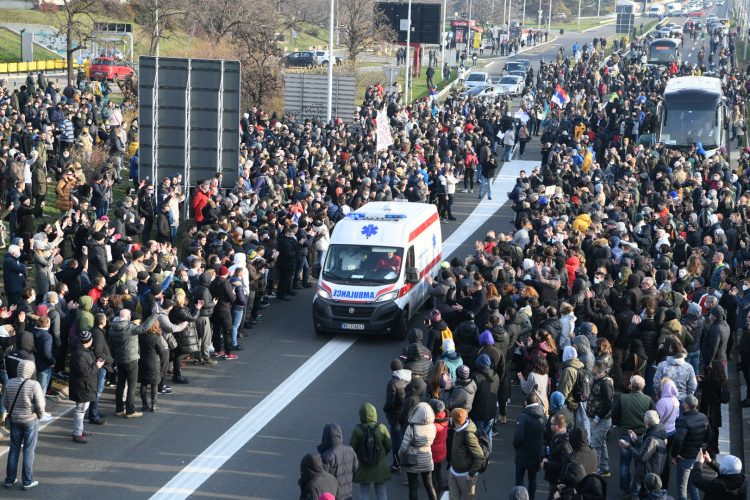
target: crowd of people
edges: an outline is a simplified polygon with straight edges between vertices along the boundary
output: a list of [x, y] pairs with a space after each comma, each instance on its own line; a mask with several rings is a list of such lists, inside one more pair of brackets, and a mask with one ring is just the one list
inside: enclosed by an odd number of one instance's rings
[[[11, 425], [6, 487], [14, 487], [23, 448], [22, 488], [34, 488], [33, 462], [40, 421], [49, 418], [47, 402], [59, 397], [51, 381], [64, 384], [75, 406], [71, 437], [77, 445], [90, 441], [83, 424], [104, 425], [105, 388], [114, 384], [114, 416], [132, 419], [159, 410], [159, 398], [189, 381], [185, 374], [191, 365], [211, 366], [241, 357], [243, 339], [262, 323], [262, 311], [312, 285], [311, 272], [322, 263], [335, 222], [373, 199], [437, 203], [443, 222], [455, 221], [452, 206], [458, 186], [490, 196], [501, 145], [506, 162], [541, 133], [541, 165], [520, 175], [509, 196], [516, 215], [512, 232], [489, 232], [470, 257], [444, 263], [438, 276], [428, 278], [433, 309], [424, 328], [411, 331], [408, 347], [391, 362], [383, 425], [373, 404], [360, 407], [360, 422], [346, 447], [339, 425], [326, 425], [318, 451], [306, 455], [301, 464], [301, 498], [351, 498], [353, 481], [361, 485], [359, 498], [368, 498], [371, 484], [380, 499], [392, 474], [404, 472], [412, 500], [422, 486], [432, 500], [446, 488], [455, 499], [473, 498], [493, 446], [512, 446], [492, 438], [506, 420], [512, 384], [521, 386], [525, 407], [514, 431], [516, 498], [534, 498], [537, 473], [542, 470], [553, 498], [603, 498], [610, 474], [606, 440], [613, 424], [623, 430], [619, 488], [624, 497], [662, 498], [673, 468], [679, 498], [696, 498], [696, 488], [738, 499], [746, 487], [739, 460], [717, 447], [722, 403], [727, 401], [727, 363], [731, 346], [738, 346], [743, 374], [750, 378], [750, 282], [747, 226], [750, 149], [728, 162], [725, 150], [709, 158], [699, 146], [687, 151], [670, 150], [653, 140], [656, 107], [669, 74], [656, 75], [633, 59], [615, 57], [605, 64], [594, 44], [530, 71], [518, 114], [509, 100], [480, 101], [455, 95], [404, 105], [400, 95], [372, 86], [351, 120], [296, 122], [252, 108], [242, 115], [240, 173], [234, 186], [223, 186], [221, 175], [202, 181], [190, 192], [179, 175], [153, 183], [138, 176], [136, 120], [126, 121], [135, 103], [114, 104], [105, 90], [82, 77], [60, 89], [42, 73], [15, 90], [0, 90], [0, 133], [3, 205], [9, 231], [3, 264], [4, 306], [0, 313], [3, 395], [0, 413]], [[718, 73], [741, 130], [749, 75], [726, 63]], [[376, 152], [375, 118], [385, 108], [395, 144]], [[571, 101], [547, 109], [558, 85], [566, 85]], [[691, 75], [708, 69], [684, 66], [678, 72]], [[715, 49], [733, 51], [732, 35]], [[122, 176], [129, 160], [131, 186]], [[703, 473], [717, 467], [716, 478]], [[190, 212], [181, 211], [188, 196]]]

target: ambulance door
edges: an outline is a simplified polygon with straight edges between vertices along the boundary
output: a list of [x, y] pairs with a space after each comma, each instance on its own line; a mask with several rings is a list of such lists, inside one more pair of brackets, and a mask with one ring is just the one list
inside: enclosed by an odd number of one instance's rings
[[410, 316], [414, 314], [419, 306], [419, 295], [418, 291], [419, 271], [416, 265], [414, 245], [409, 247], [406, 255], [405, 266], [405, 284], [410, 287], [409, 291], [406, 296]]

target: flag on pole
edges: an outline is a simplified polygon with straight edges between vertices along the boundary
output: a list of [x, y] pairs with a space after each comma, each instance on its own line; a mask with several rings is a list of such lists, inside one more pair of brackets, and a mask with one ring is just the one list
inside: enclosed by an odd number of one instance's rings
[[555, 89], [555, 91], [552, 97], [551, 102], [559, 106], [560, 108], [564, 108], [570, 100], [568, 96], [562, 87], [558, 84]]

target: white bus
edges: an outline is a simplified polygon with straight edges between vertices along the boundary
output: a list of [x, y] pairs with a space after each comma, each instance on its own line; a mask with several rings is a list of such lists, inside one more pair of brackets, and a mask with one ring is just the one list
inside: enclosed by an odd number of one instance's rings
[[727, 116], [720, 78], [697, 76], [673, 77], [667, 84], [663, 100], [658, 107], [660, 118], [659, 141], [672, 148], [687, 149], [699, 143], [709, 156], [713, 156], [720, 147], [725, 147], [727, 142], [726, 131]]

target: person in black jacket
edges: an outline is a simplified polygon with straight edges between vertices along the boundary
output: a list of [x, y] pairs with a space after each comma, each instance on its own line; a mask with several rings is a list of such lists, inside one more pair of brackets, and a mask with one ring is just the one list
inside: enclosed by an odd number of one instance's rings
[[202, 301], [204, 305], [200, 311], [199, 315], [195, 322], [199, 345], [200, 356], [198, 361], [200, 364], [209, 365], [218, 363], [210, 357], [209, 349], [212, 344], [212, 327], [210, 319], [213, 313], [216, 302], [213, 297], [209, 288], [215, 276], [215, 272], [212, 268], [205, 271], [201, 274], [193, 295], [196, 301]]
[[318, 500], [325, 493], [332, 493], [338, 499], [339, 491], [338, 482], [335, 476], [325, 471], [321, 457], [318, 453], [308, 453], [303, 458], [300, 465], [300, 476], [298, 483], [301, 491], [300, 496], [300, 500]]
[[221, 266], [218, 277], [212, 282], [209, 289], [216, 302], [211, 318], [213, 335], [213, 343], [215, 350], [215, 356], [222, 357], [227, 360], [237, 359], [238, 356], [232, 352], [233, 348], [231, 338], [232, 331], [231, 308], [232, 304], [236, 298], [234, 288], [227, 279], [228, 274], [228, 270], [226, 266]]
[[200, 345], [196, 327], [196, 323], [204, 306], [204, 300], [198, 300], [192, 310], [188, 306], [187, 296], [182, 289], [176, 290], [174, 301], [176, 306], [169, 313], [169, 318], [173, 323], [178, 324], [184, 322], [189, 322], [186, 329], [176, 334], [176, 338], [178, 343], [177, 352], [173, 360], [173, 371], [172, 382], [180, 384], [185, 384], [189, 383], [188, 379], [182, 376], [180, 362], [185, 356], [194, 354], [199, 358]]
[[93, 234], [90, 241], [87, 246], [88, 272], [89, 277], [92, 282], [98, 277], [101, 276], [106, 278], [110, 275], [107, 270], [107, 259], [106, 250], [104, 246], [104, 242], [106, 235], [102, 232], [98, 231]]
[[698, 399], [691, 395], [686, 397], [683, 403], [683, 415], [677, 418], [675, 426], [676, 431], [673, 437], [671, 452], [672, 461], [677, 465], [676, 483], [680, 499], [688, 498], [688, 491], [690, 498], [699, 498], [697, 489], [694, 484], [689, 483], [690, 474], [696, 462], [696, 458], [709, 437], [709, 428], [707, 416], [697, 411], [698, 405]]
[[562, 413], [558, 413], [550, 417], [550, 427], [553, 433], [552, 437], [546, 448], [542, 463], [545, 473], [545, 479], [549, 484], [549, 490], [553, 491], [554, 487], [560, 482], [564, 457], [572, 452], [568, 437], [567, 428], [568, 423], [566, 418]]
[[95, 314], [94, 325], [91, 331], [93, 344], [92, 349], [96, 359], [103, 359], [105, 363], [102, 367], [98, 369], [97, 377], [96, 398], [91, 403], [89, 407], [88, 418], [90, 424], [102, 425], [106, 422], [101, 416], [99, 412], [99, 401], [105, 385], [107, 374], [113, 370], [113, 359], [104, 332], [108, 321], [106, 315], [102, 313]]
[[77, 341], [72, 343], [71, 350], [69, 387], [70, 399], [76, 403], [73, 421], [73, 441], [80, 444], [88, 443], [88, 434], [83, 431], [84, 416], [89, 407], [91, 401], [96, 400], [97, 390], [98, 370], [105, 365], [105, 359], [97, 359], [92, 349], [93, 343], [92, 332], [83, 330], [78, 333]]
[[398, 452], [401, 442], [401, 428], [399, 420], [400, 415], [403, 408], [406, 395], [405, 389], [411, 380], [411, 371], [403, 368], [401, 360], [397, 358], [391, 361], [390, 367], [392, 375], [387, 385], [386, 392], [386, 398], [383, 410], [389, 424], [389, 428], [393, 445], [392, 448], [392, 462], [391, 471], [396, 472], [400, 471]]
[[276, 268], [278, 273], [277, 298], [280, 301], [288, 301], [287, 295], [297, 295], [292, 289], [293, 278], [299, 259], [300, 253], [299, 244], [296, 238], [296, 234], [298, 228], [296, 224], [291, 224], [285, 230], [284, 234], [278, 238], [278, 242], [276, 261]]
[[528, 498], [534, 499], [537, 484], [536, 479], [537, 474], [544, 450], [544, 432], [546, 421], [544, 409], [536, 394], [532, 392], [525, 397], [525, 407], [518, 418], [513, 440], [513, 444], [515, 451], [515, 486], [523, 486], [524, 476], [528, 474]]
[[[691, 473], [690, 482], [704, 494], [703, 500], [745, 500], [747, 493], [747, 482], [743, 473], [741, 460], [733, 455], [725, 455], [717, 461], [713, 461], [709, 453], [705, 452], [698, 456], [699, 467], [695, 467]], [[711, 469], [716, 477], [707, 477], [702, 473], [706, 469]]]
[[[486, 354], [481, 354], [476, 359], [474, 365], [475, 369], [472, 375], [476, 383], [477, 387], [470, 413], [470, 417], [477, 427], [477, 431], [482, 431], [491, 437], [494, 418], [496, 413], [497, 397], [499, 386], [499, 380], [498, 376], [491, 367], [491, 358]], [[492, 447], [492, 441], [490, 438], [490, 451]]]
[[170, 207], [168, 203], [164, 203], [156, 218], [156, 241], [160, 243], [172, 242], [171, 235]]

